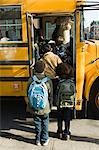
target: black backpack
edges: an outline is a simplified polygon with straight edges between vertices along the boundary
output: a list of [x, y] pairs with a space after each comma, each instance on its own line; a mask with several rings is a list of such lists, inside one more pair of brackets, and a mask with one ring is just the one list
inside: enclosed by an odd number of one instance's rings
[[57, 89], [57, 106], [62, 107], [74, 107], [75, 103], [75, 85], [73, 79], [63, 79], [59, 81]]

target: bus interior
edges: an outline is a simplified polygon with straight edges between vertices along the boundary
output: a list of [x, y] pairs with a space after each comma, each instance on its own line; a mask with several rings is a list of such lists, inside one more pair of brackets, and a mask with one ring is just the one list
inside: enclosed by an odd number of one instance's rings
[[[75, 33], [74, 14], [65, 14], [61, 15], [49, 14], [40, 14], [32, 16], [33, 18], [33, 24], [31, 28], [31, 33], [35, 34], [33, 36], [32, 34], [34, 41], [34, 48], [36, 42], [38, 44], [39, 56], [37, 55], [34, 56], [41, 57], [42, 57], [43, 53], [43, 44], [47, 43], [51, 44], [52, 49], [53, 47], [53, 52], [57, 54], [60, 56], [63, 62], [67, 62], [68, 63], [74, 67], [76, 63], [75, 62]], [[70, 27], [71, 28], [66, 28], [67, 33], [66, 33], [65, 37], [66, 36], [67, 40], [64, 45], [66, 45], [67, 43], [66, 50], [67, 48], [69, 52], [68, 55], [68, 61], [64, 54], [63, 58], [59, 53], [57, 53], [57, 48], [56, 48], [60, 43], [56, 41], [57, 37], [56, 38], [54, 34], [58, 34], [56, 30], [57, 26], [60, 28], [68, 25], [69, 23]], [[64, 43], [63, 39], [62, 38], [62, 43]], [[60, 35], [59, 35], [61, 39], [61, 33]], [[67, 44], [69, 41], [69, 45]], [[62, 30], [58, 31], [61, 32], [61, 31]], [[33, 26], [33, 30], [32, 28]], [[60, 38], [60, 42], [61, 40]], [[71, 59], [73, 60], [70, 60]]]

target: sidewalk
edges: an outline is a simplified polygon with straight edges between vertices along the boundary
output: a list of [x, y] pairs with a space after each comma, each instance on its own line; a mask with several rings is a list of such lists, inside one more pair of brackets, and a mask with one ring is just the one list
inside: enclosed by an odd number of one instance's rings
[[72, 135], [71, 140], [67, 141], [64, 141], [56, 138], [57, 124], [55, 117], [50, 119], [49, 129], [50, 141], [48, 146], [37, 146], [33, 143], [35, 143], [35, 136], [34, 127], [32, 122], [32, 118], [28, 118], [25, 120], [14, 119], [13, 123], [11, 125], [10, 129], [2, 130], [1, 129], [0, 146], [0, 150], [99, 150], [99, 120], [95, 120], [79, 119], [73, 119], [71, 123], [71, 131]]

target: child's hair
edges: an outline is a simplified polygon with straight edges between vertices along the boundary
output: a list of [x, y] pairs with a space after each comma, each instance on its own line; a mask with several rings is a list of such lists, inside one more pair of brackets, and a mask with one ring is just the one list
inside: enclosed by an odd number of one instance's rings
[[39, 60], [35, 63], [34, 68], [37, 73], [42, 73], [43, 72], [45, 67], [45, 63], [43, 61]]
[[63, 36], [59, 36], [57, 39], [57, 45], [63, 44], [64, 39]]
[[44, 44], [43, 47], [44, 49], [44, 53], [46, 53], [52, 50], [51, 45], [49, 44]]
[[74, 71], [72, 67], [72, 66], [67, 63], [62, 63], [58, 64], [58, 66], [56, 68], [56, 73], [59, 77], [64, 79], [65, 78], [69, 78], [74, 77]]

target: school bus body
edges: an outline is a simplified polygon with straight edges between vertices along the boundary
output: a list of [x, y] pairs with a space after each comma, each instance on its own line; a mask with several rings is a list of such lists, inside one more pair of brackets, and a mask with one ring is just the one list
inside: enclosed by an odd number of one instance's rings
[[[40, 14], [43, 18], [43, 15], [53, 16], [54, 13], [54, 15], [58, 15], [74, 13], [76, 18], [74, 23], [75, 29], [75, 36], [74, 34], [75, 40], [75, 65], [74, 63], [76, 70], [76, 109], [81, 111], [82, 107], [82, 102], [83, 96], [87, 101], [89, 100], [90, 101], [91, 90], [93, 94], [93, 88], [94, 86], [97, 92], [95, 96], [94, 94], [94, 100], [95, 100], [91, 106], [91, 108], [95, 112], [99, 112], [99, 58], [99, 42], [93, 41], [81, 41], [81, 17], [79, 9], [76, 8], [81, 4], [86, 3], [83, 0], [79, 2], [76, 0], [22, 0], [4, 0], [0, 1], [0, 2], [0, 7], [3, 6], [13, 5], [17, 6], [17, 5], [21, 6], [22, 24], [22, 41], [20, 42], [16, 42], [0, 43], [0, 80], [1, 78], [0, 85], [0, 96], [26, 96], [26, 91], [28, 78], [31, 76], [31, 71], [30, 66], [33, 58], [32, 53], [29, 49], [32, 47], [28, 39], [30, 35], [26, 32], [28, 32], [28, 28], [30, 28], [27, 24], [26, 12], [27, 13], [36, 15]], [[94, 104], [94, 108], [92, 108], [93, 106]]]
[[52, 1], [48, 0], [47, 1], [45, 0], [41, 1], [39, 0], [35, 1], [31, 0], [9, 0], [11, 1], [6, 0], [2, 0], [1, 2], [0, 0], [0, 7], [13, 6], [21, 6], [22, 27], [22, 41], [16, 42], [0, 42], [0, 96], [26, 96], [26, 93], [27, 81], [29, 77], [31, 72], [30, 69], [30, 62], [32, 61], [32, 57], [29, 51], [29, 47], [27, 31], [26, 13], [28, 12], [31, 13], [39, 13], [43, 14], [48, 13], [54, 14], [61, 13], [59, 14], [66, 12], [71, 13], [69, 12], [74, 12], [76, 7], [76, 3], [75, 0], [70, 1], [68, 0], [61, 0], [63, 1], [57, 0]]

